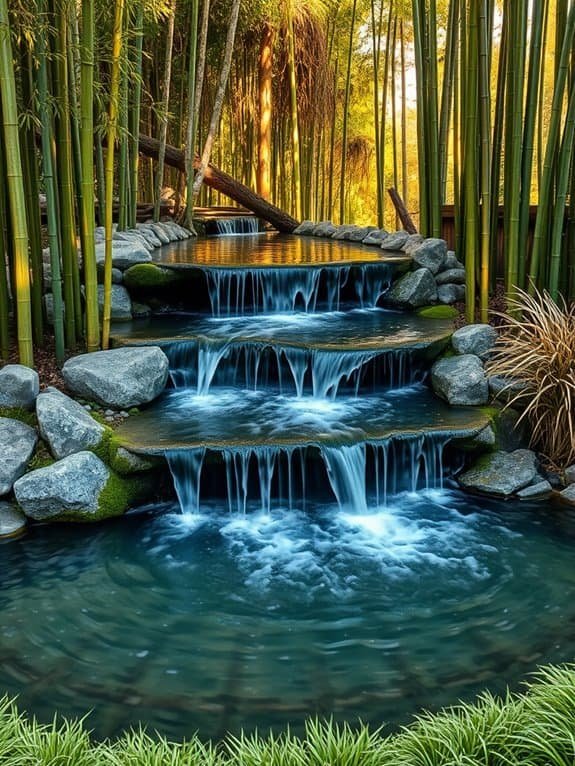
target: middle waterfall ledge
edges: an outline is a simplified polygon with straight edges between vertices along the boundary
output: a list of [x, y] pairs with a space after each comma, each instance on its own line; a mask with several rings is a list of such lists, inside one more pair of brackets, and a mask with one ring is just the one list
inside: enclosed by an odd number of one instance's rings
[[113, 345], [160, 345], [168, 357], [173, 384], [177, 387], [193, 388], [200, 394], [207, 393], [212, 385], [231, 385], [254, 389], [275, 384], [282, 393], [294, 389], [300, 396], [309, 389], [317, 396], [335, 396], [344, 380], [353, 391], [366, 384], [397, 387], [421, 381], [429, 364], [447, 344], [452, 332], [452, 321], [379, 309], [357, 310], [346, 312], [330, 312], [314, 314], [292, 313], [242, 317], [219, 318], [185, 314], [151, 319], [113, 327], [112, 339]]
[[446, 470], [444, 449], [450, 440], [474, 437], [490, 423], [489, 414], [476, 408], [452, 408], [438, 401], [425, 387], [414, 386], [360, 398], [343, 396], [334, 401], [221, 388], [203, 397], [184, 389], [169, 391], [159, 403], [125, 423], [116, 434], [122, 444], [134, 452], [166, 456], [168, 460], [181, 507], [186, 512], [198, 512], [203, 494], [226, 496], [230, 511], [245, 512], [254, 499], [266, 513], [276, 504], [290, 508], [327, 495], [334, 495], [340, 506], [365, 511], [371, 502], [380, 503], [399, 491], [441, 487]]

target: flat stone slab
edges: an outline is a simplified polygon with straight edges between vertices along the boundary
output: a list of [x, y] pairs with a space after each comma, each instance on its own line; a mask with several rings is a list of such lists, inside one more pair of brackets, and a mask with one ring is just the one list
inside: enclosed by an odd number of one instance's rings
[[267, 345], [286, 347], [318, 349], [326, 351], [384, 351], [392, 349], [425, 349], [434, 344], [447, 342], [454, 326], [451, 320], [426, 317], [404, 312], [388, 311], [380, 309], [358, 309], [346, 312], [304, 313], [274, 316], [245, 316], [222, 319], [202, 316], [158, 317], [149, 320], [117, 325], [112, 328], [111, 336], [114, 346], [139, 345], [165, 345], [180, 341], [190, 341], [208, 343], [220, 346], [224, 343]]
[[34, 429], [20, 421], [9, 418], [0, 418], [0, 476], [0, 496], [5, 495], [10, 492], [15, 481], [23, 474], [34, 451], [37, 441], [37, 435]]
[[25, 528], [27, 523], [25, 515], [21, 511], [11, 504], [6, 502], [0, 502], [0, 538], [12, 537], [21, 533]]
[[150, 402], [162, 392], [168, 379], [168, 359], [159, 347], [150, 346], [145, 348], [123, 348], [86, 354], [70, 358], [63, 367], [62, 373], [67, 386], [75, 394], [89, 400], [93, 400], [111, 408], [125, 409]]
[[497, 451], [480, 459], [476, 465], [458, 477], [458, 481], [462, 487], [487, 494], [501, 496], [510, 496], [528, 486], [538, 477], [537, 464], [537, 456], [530, 450], [520, 449], [512, 452]]
[[116, 432], [116, 437], [127, 449], [140, 454], [162, 454], [171, 449], [189, 449], [203, 446], [212, 449], [251, 447], [260, 445], [281, 447], [308, 446], [340, 446], [363, 442], [380, 443], [392, 438], [405, 438], [428, 434], [453, 438], [472, 437], [488, 425], [489, 417], [480, 410], [471, 408], [452, 408], [437, 400], [429, 390], [421, 385], [375, 395], [338, 397], [335, 401], [305, 397], [273, 395], [266, 391], [255, 392], [224, 388], [211, 389], [208, 395], [198, 396], [189, 389], [169, 390], [155, 405], [125, 421]]

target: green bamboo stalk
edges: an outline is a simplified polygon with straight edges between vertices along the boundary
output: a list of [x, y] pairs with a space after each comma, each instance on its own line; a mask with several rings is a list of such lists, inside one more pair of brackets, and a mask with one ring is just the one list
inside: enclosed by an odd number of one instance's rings
[[381, 165], [380, 131], [379, 120], [380, 111], [379, 102], [379, 77], [383, 15], [383, 0], [380, 0], [378, 21], [376, 25], [375, 6], [375, 0], [371, 0], [370, 4], [371, 20], [372, 69], [373, 79], [374, 134], [376, 169], [377, 215], [379, 228], [383, 227], [384, 223], [384, 170]]
[[466, 283], [466, 317], [468, 322], [474, 322], [475, 313], [476, 277], [478, 243], [479, 233], [477, 187], [477, 172], [478, 162], [477, 152], [478, 114], [478, 89], [479, 33], [478, 29], [479, 19], [478, 0], [472, 0], [469, 4], [468, 25], [468, 35], [466, 49], [467, 64], [466, 97], [466, 112], [461, 115], [465, 121], [466, 132], [464, 166], [465, 210], [465, 230], [464, 234], [465, 248]]
[[400, 22], [400, 40], [401, 62], [401, 91], [402, 95], [401, 106], [401, 132], [402, 180], [402, 193], [403, 199], [406, 205], [408, 204], [408, 172], [407, 149], [407, 97], [405, 49], [405, 39], [404, 35], [403, 18]]
[[80, 49], [81, 62], [80, 85], [80, 121], [81, 177], [81, 201], [80, 224], [82, 235], [86, 323], [86, 345], [88, 353], [99, 348], [99, 316], [94, 229], [95, 225], [94, 202], [94, 126], [93, 112], [95, 23], [94, 25], [94, 0], [82, 0], [82, 19]]
[[135, 46], [134, 67], [134, 80], [133, 87], [130, 92], [131, 99], [129, 119], [130, 149], [130, 170], [131, 174], [130, 189], [130, 201], [128, 221], [129, 228], [135, 228], [137, 223], [138, 186], [139, 166], [139, 158], [138, 143], [140, 127], [142, 92], [142, 67], [143, 63], [144, 15], [143, 2], [138, 0], [136, 7], [134, 27]]
[[5, 146], [10, 148], [5, 157], [6, 165], [6, 181], [8, 189], [10, 213], [14, 251], [14, 273], [18, 347], [20, 363], [32, 367], [34, 360], [33, 355], [31, 301], [28, 250], [28, 231], [18, 129], [18, 113], [10, 26], [7, 0], [0, 0], [0, 98], [2, 105], [2, 126]]
[[383, 195], [382, 200], [382, 213], [385, 226], [386, 198], [385, 190], [386, 186], [386, 179], [385, 175], [386, 165], [387, 110], [387, 98], [389, 83], [390, 59], [390, 48], [392, 23], [394, 11], [394, 5], [393, 0], [390, 0], [389, 4], [386, 28], [386, 40], [384, 64], [382, 79], [382, 90], [383, 88], [379, 133], [380, 146], [379, 153], [380, 157], [381, 175], [380, 181], [382, 188]]
[[351, 86], [351, 75], [356, 14], [357, 10], [357, 0], [353, 0], [348, 46], [343, 115], [341, 147], [340, 193], [339, 221], [343, 224], [345, 217], [345, 199], [346, 161], [348, 137], [349, 109]]
[[482, 322], [488, 322], [490, 271], [491, 239], [491, 144], [490, 50], [490, 43], [492, 36], [491, 19], [488, 0], [479, 0], [479, 80], [479, 125], [480, 147], [481, 184], [480, 197], [481, 201], [480, 252], [480, 277], [479, 284], [480, 314]]
[[426, 15], [427, 29], [426, 35], [428, 52], [428, 88], [426, 101], [428, 134], [428, 157], [429, 169], [428, 180], [429, 184], [428, 195], [428, 203], [430, 214], [430, 230], [433, 237], [441, 237], [441, 203], [438, 107], [437, 41], [437, 21], [436, 0], [429, 0], [429, 7]]
[[[48, 242], [50, 251], [51, 275], [51, 285], [53, 301], [53, 324], [55, 340], [55, 352], [56, 360], [59, 364], [63, 363], [65, 356], [64, 311], [60, 258], [60, 245], [58, 227], [58, 202], [56, 182], [54, 176], [53, 152], [52, 148], [55, 143], [53, 120], [49, 105], [47, 50], [46, 41], [47, 31], [43, 29], [37, 41], [38, 71], [37, 79], [38, 89], [39, 111], [41, 124], [42, 150], [42, 169], [46, 198]], [[45, 16], [46, 6], [45, 0], [40, 0], [40, 12]]]
[[[3, 185], [0, 189], [0, 359], [7, 361], [9, 355], [10, 333], [9, 335], [10, 323], [9, 317], [10, 301], [7, 267], [9, 261], [8, 242], [8, 199]], [[6, 168], [3, 135], [0, 130], [0, 178], [6, 178]], [[0, 101], [0, 125], [2, 121], [2, 107]]]
[[20, 129], [22, 167], [24, 183], [29, 242], [29, 258], [31, 270], [31, 288], [33, 339], [36, 346], [41, 346], [43, 339], [43, 308], [42, 303], [43, 271], [39, 193], [40, 189], [39, 184], [35, 140], [33, 85], [31, 80], [32, 74], [32, 62], [29, 48], [24, 39], [20, 40], [20, 82], [23, 108], [28, 114]]
[[109, 345], [111, 310], [112, 262], [113, 212], [114, 168], [115, 143], [117, 131], [121, 72], [121, 60], [123, 44], [122, 36], [124, 8], [125, 0], [116, 0], [112, 38], [111, 78], [108, 112], [107, 143], [105, 171], [106, 198], [105, 203], [105, 254], [104, 277], [104, 299], [102, 323], [102, 348], [107, 349]]
[[422, 23], [423, 11], [420, 0], [412, 0], [413, 25], [416, 80], [417, 130], [419, 193], [419, 201], [420, 215], [419, 230], [424, 234], [428, 234], [430, 226], [430, 215], [427, 192], [429, 187], [427, 159], [426, 155], [427, 115], [424, 83], [426, 74], [424, 58], [424, 27]]
[[548, 202], [551, 198], [554, 176], [554, 170], [560, 131], [563, 103], [572, 45], [575, 32], [575, 4], [570, 7], [563, 33], [561, 51], [557, 71], [543, 167], [543, 172], [539, 194], [539, 205], [536, 219], [531, 261], [529, 275], [529, 288], [532, 292], [539, 283], [540, 273], [546, 266], [544, 251], [549, 240], [549, 209]]
[[302, 179], [300, 153], [301, 152], [299, 126], [295, 53], [295, 41], [291, 3], [289, 1], [286, 20], [288, 43], [288, 67], [290, 102], [292, 149], [294, 200], [293, 210], [297, 219], [301, 221], [302, 213]]
[[160, 215], [161, 199], [161, 195], [164, 179], [164, 167], [169, 115], [169, 110], [171, 79], [172, 58], [176, 5], [176, 0], [173, 0], [169, 11], [166, 43], [165, 62], [163, 82], [163, 89], [162, 110], [160, 128], [160, 145], [156, 175], [156, 181], [154, 213], [154, 220], [159, 221]]
[[[540, 80], [544, 15], [548, 0], [539, 0], [533, 6], [531, 25], [531, 35], [524, 126], [522, 149], [521, 189], [519, 228], [518, 233], [518, 252], [527, 254], [529, 227], [529, 215], [535, 141], [536, 119], [538, 104], [538, 95], [540, 88]], [[527, 264], [527, 256], [519, 258], [518, 271], [518, 282], [520, 286], [524, 287]]]
[[507, 19], [504, 15], [499, 51], [499, 57], [492, 138], [491, 183], [490, 197], [491, 201], [491, 253], [490, 260], [491, 288], [495, 288], [495, 278], [497, 274], [499, 247], [498, 229], [499, 225], [500, 188], [501, 176], [501, 163], [503, 140], [505, 108], [505, 96], [507, 71], [508, 27]]
[[446, 43], [439, 126], [439, 161], [440, 183], [440, 197], [441, 205], [445, 205], [446, 197], [449, 135], [453, 97], [453, 85], [455, 73], [456, 50], [458, 43], [459, 0], [449, 0]]
[[66, 50], [67, 50], [67, 13], [65, 0], [63, 5], [57, 0], [53, 0], [52, 17], [55, 22], [56, 33], [54, 38], [53, 79], [58, 108], [56, 115], [56, 159], [57, 163], [56, 174], [58, 185], [63, 286], [64, 290], [66, 344], [69, 349], [75, 350], [77, 337], [76, 294], [79, 290], [79, 279], [74, 214], [71, 141], [68, 74]]
[[549, 293], [556, 302], [559, 298], [562, 266], [562, 246], [565, 221], [566, 204], [573, 158], [573, 153], [575, 134], [575, 78], [571, 78], [567, 115], [565, 122], [562, 141], [557, 163], [558, 171], [556, 195], [551, 231], [551, 244], [549, 268]]

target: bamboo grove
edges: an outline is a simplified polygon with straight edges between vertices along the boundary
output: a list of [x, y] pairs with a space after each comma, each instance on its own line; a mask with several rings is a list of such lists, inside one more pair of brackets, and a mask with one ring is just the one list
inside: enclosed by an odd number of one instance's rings
[[[124, 230], [136, 224], [139, 203], [149, 203], [152, 216], [160, 217], [166, 187], [170, 187], [177, 215], [192, 228], [194, 204], [228, 204], [216, 193], [201, 184], [209, 160], [296, 217], [395, 227], [398, 223], [386, 190], [395, 186], [424, 234], [441, 237], [446, 206], [455, 214], [455, 248], [466, 265], [469, 319], [478, 311], [485, 320], [496, 279], [503, 279], [509, 297], [517, 289], [547, 288], [553, 296], [575, 297], [575, 176], [573, 150], [575, 138], [575, 3], [566, 0], [224, 0], [0, 0], [0, 248], [6, 268], [0, 269], [0, 358], [33, 364], [33, 346], [53, 345], [58, 362], [71, 350], [105, 348], [109, 333], [112, 225]], [[153, 161], [137, 152], [140, 133], [160, 139], [159, 157]], [[185, 150], [186, 175], [164, 162], [167, 144]], [[106, 258], [102, 264], [95, 256], [95, 226], [104, 226]], [[49, 306], [42, 297], [46, 281], [53, 297]]]

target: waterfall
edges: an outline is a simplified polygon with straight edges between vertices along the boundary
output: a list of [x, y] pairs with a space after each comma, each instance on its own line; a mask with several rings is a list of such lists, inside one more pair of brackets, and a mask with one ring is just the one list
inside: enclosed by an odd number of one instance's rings
[[420, 381], [422, 376], [421, 369], [407, 350], [393, 349], [381, 354], [375, 351], [338, 351], [278, 346], [261, 343], [198, 340], [194, 341], [176, 341], [164, 344], [163, 349], [170, 361], [170, 377], [175, 388], [190, 388], [200, 394], [207, 394], [213, 385], [238, 386], [252, 390], [275, 386], [281, 393], [289, 394], [295, 391], [298, 398], [310, 393], [317, 398], [336, 398], [343, 387], [357, 396], [362, 385], [381, 388], [389, 387], [394, 388], [407, 386]]
[[213, 223], [215, 224], [215, 233], [211, 236], [224, 236], [237, 235], [256, 234], [260, 232], [260, 220], [254, 216], [238, 216], [236, 217], [215, 219]]
[[[378, 507], [400, 492], [442, 487], [445, 471], [444, 448], [449, 438], [439, 434], [386, 440], [376, 443], [366, 442], [340, 446], [289, 446], [228, 447], [208, 450], [218, 459], [210, 461], [213, 485], [224, 494], [230, 513], [246, 514], [250, 503], [256, 503], [264, 513], [269, 513], [275, 503], [279, 507], [304, 507], [309, 502], [332, 493], [340, 508], [362, 513], [372, 506]], [[200, 508], [201, 486], [208, 471], [205, 448], [171, 450], [166, 454], [182, 511], [196, 514]], [[318, 454], [323, 468], [323, 478], [310, 460], [312, 453]], [[226, 478], [219, 476], [222, 466]]]
[[312, 313], [317, 310], [336, 311], [343, 307], [344, 298], [364, 308], [373, 308], [391, 283], [392, 266], [386, 263], [369, 263], [357, 266], [299, 267], [261, 268], [257, 269], [221, 268], [206, 271], [212, 316], [227, 316], [248, 313], [274, 313], [301, 310]]

